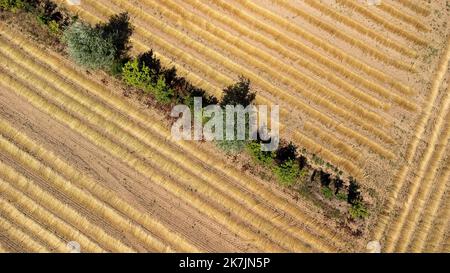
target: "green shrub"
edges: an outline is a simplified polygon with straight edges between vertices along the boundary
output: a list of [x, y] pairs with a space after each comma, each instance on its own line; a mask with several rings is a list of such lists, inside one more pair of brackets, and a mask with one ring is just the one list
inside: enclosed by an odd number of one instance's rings
[[116, 48], [115, 48], [111, 37], [104, 37], [99, 29], [94, 28], [89, 25], [77, 22], [69, 27], [64, 33], [64, 39], [67, 43], [69, 55], [79, 64], [90, 69], [109, 69], [115, 61], [117, 54]]
[[165, 104], [170, 103], [174, 95], [174, 91], [166, 84], [166, 81], [163, 75], [160, 75], [156, 83], [157, 84], [151, 85], [151, 90], [155, 96], [156, 99], [160, 102]]
[[37, 21], [41, 24], [46, 25], [47, 23], [47, 19], [44, 15], [40, 14], [36, 16]]
[[357, 203], [353, 204], [349, 210], [350, 216], [354, 219], [358, 219], [358, 218], [362, 219], [367, 217], [368, 215], [369, 217], [369, 213], [366, 207], [360, 202], [355, 202]]
[[[230, 105], [236, 106], [237, 105], [242, 105], [244, 108], [251, 104], [255, 98], [256, 94], [250, 90], [250, 80], [240, 76], [239, 81], [234, 84], [229, 86], [224, 89], [224, 95], [221, 102], [220, 101], [220, 106], [225, 109], [225, 106]], [[250, 140], [249, 123], [249, 116], [247, 113], [245, 116], [246, 127], [245, 128], [245, 140], [225, 140], [226, 122], [224, 122], [224, 140], [216, 141], [217, 146], [221, 149], [227, 152], [235, 153], [240, 152], [248, 145]], [[237, 115], [235, 115], [235, 137], [237, 134]]]
[[126, 63], [125, 64], [122, 69], [122, 77], [125, 83], [132, 86], [143, 89], [145, 91], [150, 91], [151, 82], [152, 80], [150, 74], [150, 70], [145, 64], [139, 65], [139, 61], [136, 57], [135, 59]]
[[266, 166], [267, 166], [271, 165], [274, 161], [275, 153], [271, 151], [262, 151], [261, 148], [261, 144], [257, 142], [251, 142], [247, 144], [247, 149], [250, 154], [257, 162]]
[[0, 9], [6, 10], [10, 11], [15, 12], [25, 7], [25, 4], [23, 0], [0, 0]]
[[163, 75], [160, 75], [154, 84], [151, 74], [154, 74], [150, 69], [145, 63], [139, 64], [139, 61], [136, 57], [135, 59], [126, 63], [125, 64], [122, 69], [122, 77], [125, 82], [129, 85], [142, 89], [146, 93], [152, 93], [158, 101], [165, 104], [171, 102], [174, 95], [174, 90], [167, 86], [165, 79]]
[[73, 24], [64, 31], [64, 41], [67, 43], [69, 54], [77, 63], [90, 69], [103, 69], [110, 71], [116, 60], [119, 60], [126, 56], [127, 51], [129, 48], [129, 38], [132, 33], [132, 28], [129, 22], [129, 18], [127, 13], [122, 13], [118, 15], [111, 16], [107, 23], [98, 24], [94, 27], [90, 25], [77, 22]]
[[58, 23], [54, 20], [52, 20], [47, 23], [47, 27], [48, 26], [50, 32], [54, 34], [58, 34], [60, 32], [60, 28]]
[[280, 182], [281, 183], [285, 185], [291, 185], [295, 183], [300, 174], [300, 168], [296, 161], [294, 160], [289, 160], [287, 161], [276, 166], [275, 165], [274, 172]]
[[332, 199], [333, 195], [334, 195], [332, 190], [328, 187], [323, 187], [322, 190], [322, 194], [323, 194], [325, 198], [330, 199]]

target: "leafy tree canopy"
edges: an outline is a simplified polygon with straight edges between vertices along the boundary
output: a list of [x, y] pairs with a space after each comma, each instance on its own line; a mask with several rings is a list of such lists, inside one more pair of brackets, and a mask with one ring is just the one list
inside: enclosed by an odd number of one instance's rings
[[129, 48], [129, 38], [132, 32], [132, 28], [129, 22], [129, 18], [127, 13], [120, 13], [122, 14], [112, 16], [108, 23], [97, 24], [95, 27], [79, 22], [73, 23], [64, 33], [64, 40], [67, 42], [69, 54], [76, 62], [90, 69], [105, 69], [110, 70], [115, 63], [116, 65], [118, 59], [123, 58]]
[[243, 77], [240, 77], [238, 82], [225, 88], [224, 91], [224, 95], [221, 102], [221, 106], [232, 105], [241, 105], [245, 107], [251, 104], [255, 98], [256, 93], [250, 91], [250, 80]]

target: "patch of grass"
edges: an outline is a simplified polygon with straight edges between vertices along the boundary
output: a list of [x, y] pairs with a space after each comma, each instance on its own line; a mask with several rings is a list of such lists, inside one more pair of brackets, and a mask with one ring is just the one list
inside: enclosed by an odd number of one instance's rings
[[219, 141], [215, 141], [217, 147], [218, 147], [222, 150], [227, 153], [234, 154], [240, 153], [246, 146], [247, 142], [246, 140], [217, 140]]
[[299, 174], [299, 178], [303, 181], [304, 179], [305, 181], [307, 177], [309, 173], [309, 172], [308, 168], [305, 168], [301, 169], [301, 170]]
[[316, 165], [318, 165], [323, 166], [325, 163], [325, 161], [321, 158], [314, 154], [313, 153], [312, 160]]
[[274, 163], [275, 153], [272, 151], [262, 151], [261, 148], [261, 144], [257, 142], [254, 141], [247, 144], [247, 150], [256, 162], [257, 162], [265, 166], [270, 166]]
[[0, 0], [0, 9], [16, 12], [19, 10], [23, 9], [25, 6], [25, 5], [24, 1], [20, 0]]
[[274, 168], [274, 172], [278, 179], [281, 184], [289, 186], [294, 184], [298, 178], [300, 174], [300, 168], [296, 161], [294, 160], [289, 160], [285, 162], [278, 165]]
[[309, 188], [307, 184], [302, 184], [298, 187], [297, 191], [300, 195], [306, 198], [311, 199], [312, 199], [312, 192], [310, 188]]
[[343, 193], [337, 193], [336, 195], [337, 199], [343, 201], [347, 201], [348, 197], [347, 194]]
[[363, 219], [368, 217], [369, 215], [368, 209], [360, 202], [356, 202], [349, 210], [350, 216], [354, 219]]
[[322, 189], [322, 193], [326, 199], [332, 199], [334, 195], [333, 191], [328, 187], [323, 187]]

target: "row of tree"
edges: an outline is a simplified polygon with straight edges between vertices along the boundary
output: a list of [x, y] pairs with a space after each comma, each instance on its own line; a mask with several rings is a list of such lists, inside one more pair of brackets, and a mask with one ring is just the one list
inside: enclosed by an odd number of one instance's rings
[[[222, 107], [229, 105], [241, 105], [245, 107], [253, 103], [256, 95], [251, 89], [251, 81], [241, 76], [238, 82], [225, 88], [220, 103], [217, 98], [206, 95], [205, 91], [192, 85], [184, 78], [178, 76], [175, 68], [166, 68], [162, 66], [158, 58], [150, 51], [133, 58], [129, 57], [128, 52], [130, 48], [129, 39], [133, 31], [127, 12], [110, 17], [110, 21], [92, 26], [78, 21], [67, 28], [64, 33], [64, 40], [67, 44], [69, 54], [79, 64], [90, 69], [102, 69], [123, 80], [127, 85], [132, 86], [141, 92], [154, 98], [161, 104], [169, 104], [182, 103], [192, 106], [194, 97], [201, 96], [207, 104], [218, 104]], [[229, 153], [235, 153], [245, 150], [252, 156], [255, 161], [272, 170], [279, 181], [284, 185], [290, 186], [295, 184], [311, 170], [312, 166], [304, 156], [298, 154], [296, 145], [289, 143], [282, 145], [274, 152], [261, 151], [261, 140], [252, 141], [248, 138], [249, 134], [245, 140], [228, 140], [216, 141], [217, 146]], [[356, 218], [366, 216], [366, 211], [356, 181], [351, 177], [346, 199], [352, 206], [351, 214]], [[319, 175], [323, 187], [328, 189], [330, 182], [337, 186], [342, 185], [343, 181], [338, 176], [332, 180], [330, 175], [321, 169], [316, 169], [313, 173]]]

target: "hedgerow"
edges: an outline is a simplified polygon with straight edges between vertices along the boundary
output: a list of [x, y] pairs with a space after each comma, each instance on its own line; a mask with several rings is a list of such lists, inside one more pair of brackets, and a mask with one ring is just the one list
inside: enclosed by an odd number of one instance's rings
[[[47, 26], [52, 33], [59, 33], [63, 31], [63, 40], [66, 44], [70, 56], [79, 64], [89, 69], [102, 69], [123, 80], [126, 84], [142, 90], [143, 94], [151, 94], [160, 104], [183, 103], [192, 107], [194, 97], [201, 96], [205, 104], [218, 104], [218, 99], [212, 96], [207, 96], [204, 90], [194, 86], [184, 78], [178, 76], [175, 68], [164, 68], [151, 50], [134, 58], [128, 56], [129, 48], [129, 39], [133, 31], [127, 12], [112, 16], [107, 22], [93, 26], [74, 19], [68, 20], [56, 10], [56, 5], [46, 0], [0, 0], [0, 9], [12, 11], [26, 10], [32, 7], [39, 21]], [[245, 148], [255, 161], [271, 170], [282, 185], [292, 186], [300, 181], [305, 181], [309, 173], [313, 170], [313, 180], [316, 173], [320, 174], [320, 180], [322, 192], [327, 198], [335, 196], [340, 200], [346, 199], [351, 205], [349, 213], [352, 218], [363, 218], [369, 215], [368, 211], [364, 204], [357, 182], [353, 178], [349, 178], [350, 184], [346, 193], [340, 191], [344, 183], [339, 177], [344, 173], [314, 154], [311, 162], [322, 167], [315, 167], [308, 163], [307, 158], [297, 153], [297, 147], [293, 144], [282, 145], [275, 151], [269, 152], [261, 151], [261, 141], [249, 141], [248, 114], [245, 119], [247, 124], [246, 138], [242, 140], [225, 140], [216, 142], [218, 147], [229, 152], [240, 152]], [[253, 103], [256, 95], [251, 89], [251, 84], [250, 80], [240, 76], [236, 83], [224, 88], [220, 106], [233, 105], [241, 105], [245, 107]], [[336, 187], [335, 193], [330, 187], [331, 183]], [[330, 170], [335, 171], [335, 176], [331, 175]], [[307, 154], [306, 150], [302, 150], [303, 154]]]
[[25, 8], [25, 2], [22, 0], [0, 0], [0, 9], [9, 11], [16, 12], [21, 9]]

